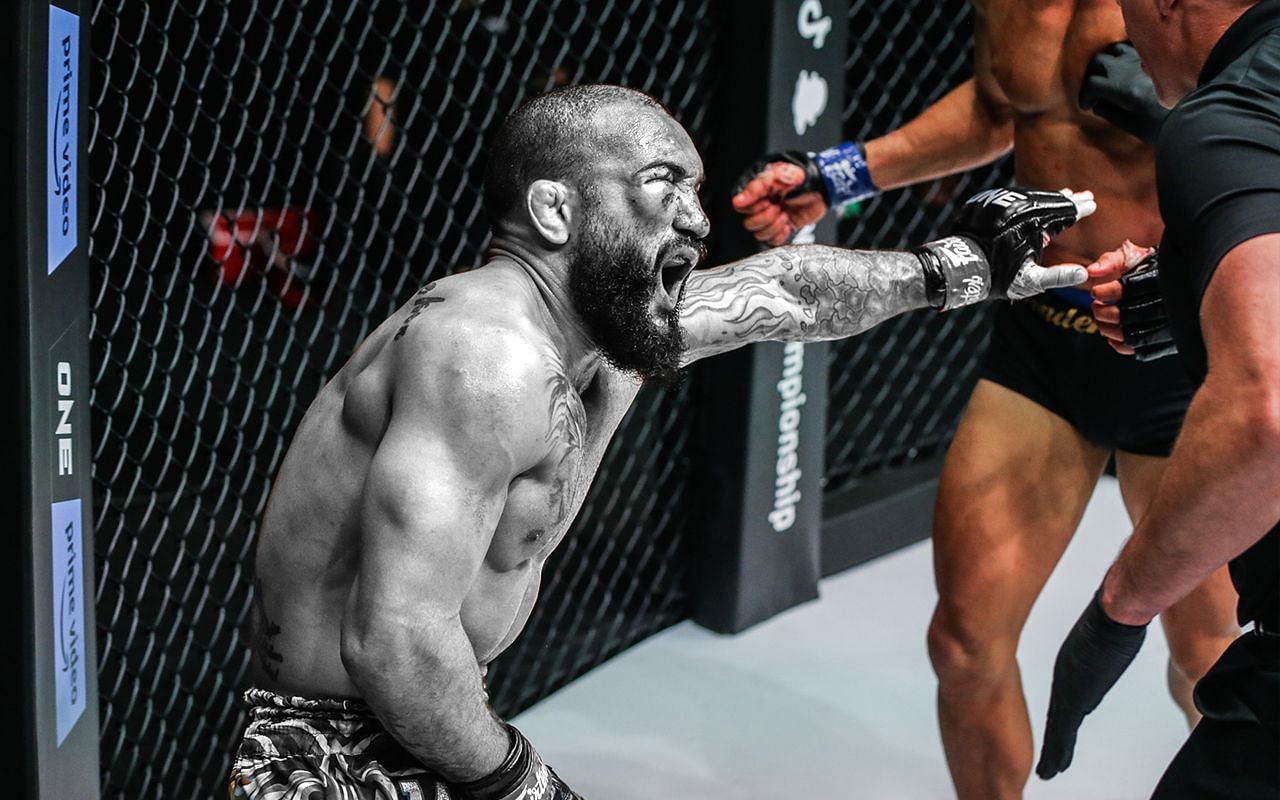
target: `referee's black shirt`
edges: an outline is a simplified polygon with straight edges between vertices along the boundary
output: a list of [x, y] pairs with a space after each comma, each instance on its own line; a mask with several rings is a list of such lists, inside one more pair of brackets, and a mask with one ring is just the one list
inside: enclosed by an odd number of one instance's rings
[[[1237, 245], [1260, 235], [1280, 232], [1280, 0], [1262, 0], [1243, 14], [1216, 43], [1200, 75], [1197, 89], [1185, 97], [1166, 119], [1157, 147], [1157, 181], [1160, 209], [1166, 227], [1161, 248], [1160, 273], [1171, 329], [1183, 361], [1195, 382], [1203, 382], [1209, 363], [1198, 316], [1203, 294], [1222, 258]], [[1240, 595], [1238, 614], [1242, 623], [1253, 619], [1280, 630], [1280, 522], [1260, 541], [1231, 563], [1232, 578]], [[1280, 264], [1268, 264], [1276, 279], [1280, 281]], [[1280, 319], [1275, 333], [1280, 338]]]

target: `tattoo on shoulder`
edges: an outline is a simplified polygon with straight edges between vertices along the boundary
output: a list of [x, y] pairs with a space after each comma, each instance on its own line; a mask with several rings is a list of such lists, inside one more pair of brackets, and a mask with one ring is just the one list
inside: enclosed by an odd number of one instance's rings
[[433, 296], [429, 294], [436, 288], [436, 282], [432, 281], [417, 291], [413, 299], [411, 308], [403, 323], [394, 336], [392, 340], [399, 340], [405, 335], [411, 322], [424, 312], [433, 304], [444, 302], [445, 298]]
[[565, 375], [557, 366], [553, 365], [551, 376], [547, 381], [550, 397], [547, 441], [555, 448], [560, 448], [561, 455], [557, 464], [550, 493], [550, 505], [560, 518], [567, 514], [577, 488], [582, 460], [581, 453], [586, 423], [585, 412], [581, 400]]
[[555, 369], [547, 382], [550, 396], [549, 411], [549, 425], [547, 437], [548, 442], [561, 441], [573, 447], [581, 447], [585, 422], [585, 412], [580, 399], [567, 378], [560, 369]]
[[281, 633], [281, 628], [267, 616], [262, 600], [261, 582], [255, 579], [254, 586], [252, 644], [252, 650], [261, 668], [267, 676], [274, 680], [278, 679], [280, 666], [284, 660], [283, 656], [275, 646], [275, 637]]

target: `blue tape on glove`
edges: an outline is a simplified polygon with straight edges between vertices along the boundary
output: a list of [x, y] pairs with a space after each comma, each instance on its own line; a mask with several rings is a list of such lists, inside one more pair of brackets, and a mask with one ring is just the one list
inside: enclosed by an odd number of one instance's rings
[[826, 185], [829, 204], [834, 207], [840, 206], [875, 196], [880, 191], [872, 181], [863, 151], [857, 143], [846, 142], [818, 153], [813, 156]]

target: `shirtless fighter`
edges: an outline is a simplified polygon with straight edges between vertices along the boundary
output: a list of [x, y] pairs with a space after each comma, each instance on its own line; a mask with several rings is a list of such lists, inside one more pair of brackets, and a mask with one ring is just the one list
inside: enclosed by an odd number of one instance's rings
[[965, 207], [957, 235], [905, 252], [870, 253], [815, 246], [777, 249], [716, 270], [694, 273], [709, 226], [697, 196], [703, 167], [691, 139], [656, 100], [624, 87], [582, 85], [535, 97], [511, 115], [491, 148], [484, 190], [494, 238], [484, 267], [430, 283], [376, 329], [318, 395], [300, 424], [275, 480], [258, 541], [250, 722], [230, 776], [232, 797], [456, 798], [576, 798], [519, 733], [492, 714], [484, 689], [484, 667], [517, 637], [536, 599], [541, 567], [574, 518], [607, 444], [645, 377], [668, 377], [684, 363], [762, 339], [817, 340], [853, 335], [910, 308], [950, 308], [992, 296], [1022, 296], [1086, 279], [1082, 267], [1035, 267], [1044, 239], [1093, 209], [1089, 196], [1012, 190], [986, 193]]
[[[1074, 533], [1098, 478], [1113, 453], [1124, 501], [1133, 522], [1145, 515], [1194, 389], [1175, 357], [1142, 364], [1111, 351], [1091, 318], [1089, 293], [1067, 288], [998, 310], [988, 357], [944, 464], [934, 517], [933, 542], [939, 599], [928, 635], [929, 651], [939, 681], [938, 710], [944, 749], [959, 798], [1019, 798], [1033, 763], [1032, 735], [1016, 658], [1017, 644], [1030, 609]], [[1125, 37], [1122, 16], [1114, 0], [975, 0], [975, 78], [960, 85], [906, 126], [864, 144], [847, 143], [815, 155], [792, 153], [767, 156], [744, 176], [745, 190], [732, 200], [758, 239], [776, 245], [835, 205], [989, 163], [1013, 148], [1018, 183], [1043, 188], [1088, 184], [1104, 210], [1051, 243], [1049, 262], [1089, 264], [1125, 237], [1154, 244], [1163, 230], [1156, 203], [1153, 148], [1137, 137], [1154, 137], [1165, 114]], [[1238, 631], [1232, 613], [1235, 595], [1224, 569], [1161, 616], [1171, 651], [1170, 691], [1192, 725], [1197, 718], [1190, 690]], [[1098, 268], [1090, 277], [1096, 282], [1119, 276]]]

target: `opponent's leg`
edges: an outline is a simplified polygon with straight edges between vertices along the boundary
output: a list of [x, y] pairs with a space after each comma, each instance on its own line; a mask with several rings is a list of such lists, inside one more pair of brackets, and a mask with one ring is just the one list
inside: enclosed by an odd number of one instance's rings
[[929, 652], [939, 681], [938, 702], [940, 728], [950, 771], [960, 800], [1020, 797], [1033, 763], [1032, 734], [1016, 660], [1017, 641], [1031, 607], [1074, 532], [1107, 458], [1107, 451], [1089, 443], [1063, 419], [1021, 395], [985, 379], [978, 383], [949, 451], [941, 478], [933, 528], [934, 561], [939, 600], [929, 631]]
[[[1237, 595], [1224, 565], [1191, 593], [1160, 615], [1170, 652], [1167, 674], [1170, 693], [1186, 717], [1190, 727], [1194, 727], [1201, 717], [1192, 700], [1193, 686], [1239, 634], [1236, 618]], [[1128, 513], [1135, 526], [1145, 513], [1168, 459], [1122, 452], [1116, 452], [1117, 476]]]

